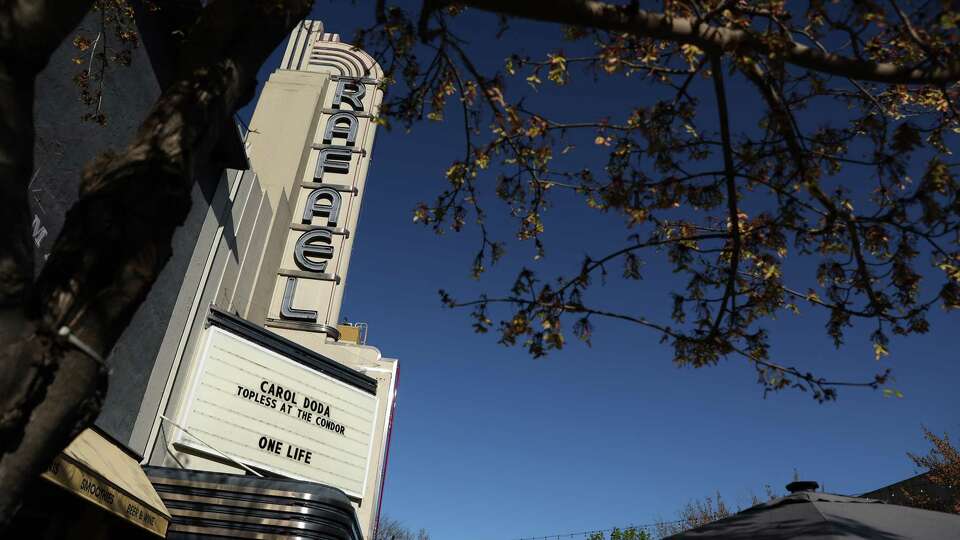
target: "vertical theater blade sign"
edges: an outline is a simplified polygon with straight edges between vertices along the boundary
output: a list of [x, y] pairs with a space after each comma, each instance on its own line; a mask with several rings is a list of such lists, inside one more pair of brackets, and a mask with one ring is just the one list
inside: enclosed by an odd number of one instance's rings
[[[359, 204], [357, 178], [368, 157], [364, 145], [370, 122], [370, 111], [364, 110], [368, 84], [376, 86], [373, 80], [335, 76], [333, 81], [336, 85], [329, 108], [323, 108], [321, 117], [311, 149], [317, 154], [312, 181], [301, 181], [287, 251], [292, 253], [293, 268], [281, 268], [279, 284], [283, 289], [279, 310], [279, 322], [294, 323], [300, 328], [319, 330], [328, 325], [336, 325], [337, 308], [334, 297], [347, 261], [341, 252], [357, 212]], [[345, 183], [335, 183], [339, 178], [347, 179]]]

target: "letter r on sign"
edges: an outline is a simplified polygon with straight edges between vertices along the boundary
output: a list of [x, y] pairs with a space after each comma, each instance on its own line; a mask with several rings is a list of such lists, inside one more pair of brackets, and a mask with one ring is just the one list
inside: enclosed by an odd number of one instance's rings
[[362, 99], [365, 95], [365, 85], [359, 81], [350, 79], [340, 78], [333, 98], [332, 106], [337, 109], [341, 108], [341, 104], [345, 101], [349, 103], [355, 111], [363, 111], [363, 106]]

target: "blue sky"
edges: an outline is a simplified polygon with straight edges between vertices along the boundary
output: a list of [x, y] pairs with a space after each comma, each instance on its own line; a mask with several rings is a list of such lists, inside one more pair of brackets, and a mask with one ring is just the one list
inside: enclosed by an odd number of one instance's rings
[[[510, 243], [507, 259], [476, 282], [469, 277], [470, 263], [479, 240], [474, 231], [438, 236], [411, 221], [415, 203], [430, 200], [444, 188], [443, 170], [462, 154], [462, 125], [454, 121], [417, 125], [412, 132], [379, 130], [341, 315], [369, 323], [369, 343], [401, 361], [402, 377], [383, 506], [384, 512], [415, 529], [423, 527], [436, 539], [513, 539], [673, 519], [685, 502], [719, 491], [733, 505], [747, 505], [751, 493], [762, 494], [765, 483], [780, 491], [797, 470], [802, 478], [816, 480], [835, 493], [856, 494], [908, 477], [916, 472], [904, 452], [926, 450], [920, 423], [937, 432], [960, 436], [960, 399], [955, 389], [960, 376], [957, 349], [958, 314], [932, 313], [930, 334], [892, 341], [892, 355], [875, 362], [866, 327], [852, 329], [843, 348], [836, 350], [824, 332], [821, 314], [791, 316], [770, 323], [776, 359], [832, 378], [862, 380], [890, 365], [902, 400], [867, 390], [842, 390], [838, 402], [821, 405], [797, 391], [764, 396], [752, 368], [736, 358], [701, 370], [676, 368], [657, 334], [623, 322], [598, 323], [592, 348], [575, 342], [543, 359], [533, 359], [522, 349], [499, 346], [494, 335], [473, 334], [467, 312], [442, 308], [436, 290], [443, 287], [459, 298], [503, 290], [523, 263], [550, 277], [572, 272], [584, 255], [622, 244], [628, 233], [615, 219], [593, 214], [573, 200], [562, 200], [548, 215], [548, 257], [535, 263], [531, 246]], [[622, 86], [580, 84], [541, 95], [544, 112], [582, 120], [607, 109], [612, 113], [649, 100], [649, 86], [628, 82]], [[596, 298], [625, 303], [638, 313], [664, 313], [673, 276], [653, 259], [639, 284], [611, 281]], [[500, 64], [511, 47], [541, 48], [559, 34], [558, 27], [517, 22], [503, 44], [483, 42], [481, 64]], [[313, 16], [348, 41], [356, 28], [372, 22], [372, 3], [320, 2]], [[756, 95], [733, 82], [730, 93], [733, 122], [754, 123]], [[493, 17], [479, 17], [486, 31], [468, 30], [474, 48], [493, 28]], [[492, 218], [494, 233], [509, 239], [513, 228]], [[276, 53], [261, 72], [261, 81], [280, 63]], [[582, 158], [585, 166], [598, 164], [586, 151]], [[828, 111], [810, 110], [811, 122]]]

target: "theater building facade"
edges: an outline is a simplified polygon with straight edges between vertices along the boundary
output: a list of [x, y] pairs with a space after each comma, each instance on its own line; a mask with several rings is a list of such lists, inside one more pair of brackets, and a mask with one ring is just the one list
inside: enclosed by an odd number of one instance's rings
[[[87, 459], [68, 448], [63, 457], [102, 484], [100, 492], [125, 497], [150, 516], [132, 524], [153, 535], [174, 538], [372, 538], [379, 513], [399, 374], [397, 362], [365, 342], [365, 331], [339, 321], [376, 129], [375, 117], [382, 98], [382, 72], [372, 57], [325, 32], [320, 21], [304, 21], [292, 31], [281, 64], [267, 80], [247, 131], [236, 140], [246, 161], [215, 175], [199, 208], [194, 210], [174, 244], [174, 264], [163, 275], [132, 326], [108, 360], [115, 369], [102, 415], [84, 445]], [[96, 465], [107, 447], [117, 448], [140, 467], [126, 484]]]

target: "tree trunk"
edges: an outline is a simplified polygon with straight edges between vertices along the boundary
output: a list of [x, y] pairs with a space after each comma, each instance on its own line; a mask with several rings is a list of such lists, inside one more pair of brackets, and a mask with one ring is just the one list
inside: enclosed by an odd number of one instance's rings
[[[46, 392], [54, 374], [48, 357], [42, 354], [42, 338], [22, 341], [18, 338], [35, 334], [35, 328], [29, 322], [23, 309], [34, 275], [28, 188], [33, 169], [33, 151], [34, 137], [33, 112], [35, 77], [45, 66], [50, 55], [77, 25], [93, 2], [80, 0], [61, 5], [42, 0], [28, 1], [6, 2], [0, 9], [0, 200], [5, 205], [0, 214], [0, 354], [0, 456], [4, 455], [8, 448], [19, 448], [19, 456], [13, 460], [24, 466], [0, 477], [0, 485], [16, 487], [8, 493], [0, 494], [0, 518], [0, 527], [5, 524], [19, 503], [23, 488], [48, 462], [32, 465], [31, 460], [44, 459], [43, 453], [29, 454], [34, 445], [18, 429], [27, 419], [26, 411], [38, 406], [45, 395], [55, 398], [44, 407], [45, 414], [54, 424], [59, 416], [83, 414], [82, 400], [55, 401], [75, 390], [82, 390], [99, 378], [100, 367], [82, 364], [74, 354], [65, 359], [65, 364], [76, 364], [73, 387], [66, 385], [62, 377]], [[53, 425], [40, 431], [62, 432], [65, 427]], [[56, 433], [55, 438], [69, 440], [70, 434]], [[25, 480], [23, 474], [34, 474]]]
[[[33, 275], [33, 250], [31, 245], [28, 194], [27, 188], [32, 168], [33, 146], [33, 125], [32, 110], [35, 73], [31, 74], [19, 66], [2, 63], [0, 67], [0, 200], [5, 204], [0, 216], [0, 310], [4, 317], [18, 317], [17, 313], [7, 313], [11, 310], [18, 311]], [[11, 336], [0, 333], [1, 342], [8, 342]]]
[[172, 234], [188, 214], [194, 170], [209, 159], [220, 127], [228, 124], [234, 113], [253, 96], [256, 72], [273, 49], [310, 10], [312, 2], [305, 0], [218, 0], [207, 5], [184, 42], [176, 80], [166, 88], [131, 144], [122, 153], [102, 156], [85, 168], [79, 201], [69, 210], [62, 230], [26, 305], [27, 330], [18, 341], [0, 351], [0, 395], [20, 398], [4, 401], [0, 427], [0, 528], [12, 518], [25, 488], [70, 441], [72, 437], [95, 420], [107, 386], [102, 364], [56, 335], [62, 327], [99, 356], [106, 357], [149, 291], [170, 256]]
[[19, 432], [3, 438], [3, 456], [0, 464], [0, 509], [2, 517], [0, 532], [9, 522], [22, 502], [23, 492], [50, 463], [59, 452], [97, 416], [106, 389], [108, 372], [105, 366], [76, 349], [68, 347], [51, 336], [34, 332], [25, 339], [7, 349], [3, 355], [4, 388], [8, 388], [11, 376], [23, 375], [24, 380], [33, 381], [32, 395], [35, 399], [25, 404], [30, 407], [29, 423]]
[[30, 287], [34, 273], [28, 188], [33, 169], [33, 106], [35, 78], [45, 66], [51, 54], [77, 25], [92, 4], [92, 0], [78, 0], [61, 4], [50, 0], [13, 0], [0, 6], [0, 201], [5, 205], [0, 215], [0, 343], [9, 343], [23, 329], [24, 319], [20, 308]]

